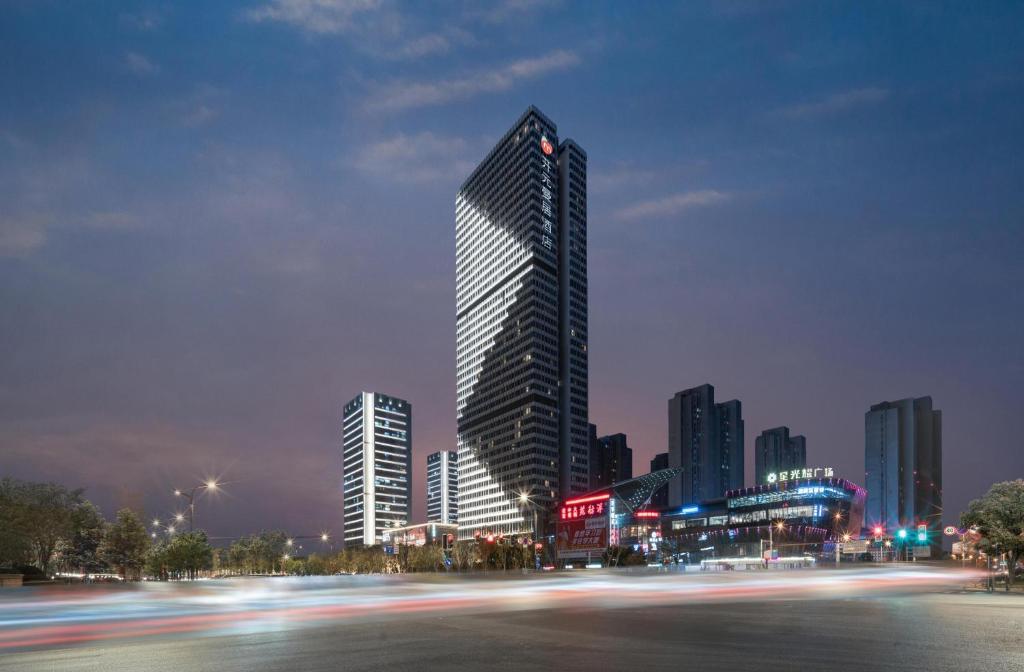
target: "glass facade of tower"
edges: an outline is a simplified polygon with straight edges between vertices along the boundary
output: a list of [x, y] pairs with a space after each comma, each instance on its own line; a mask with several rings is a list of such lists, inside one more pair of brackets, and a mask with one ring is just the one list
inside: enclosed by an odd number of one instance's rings
[[553, 502], [587, 490], [587, 457], [586, 154], [570, 140], [559, 144], [556, 125], [533, 106], [526, 111], [464, 183], [456, 196], [457, 399], [460, 538], [470, 538], [475, 533], [531, 533], [535, 511], [551, 511]]
[[412, 429], [411, 406], [407, 401], [378, 393], [362, 392], [343, 407], [343, 481], [344, 541], [347, 546], [381, 544], [385, 530], [406, 525], [409, 519], [411, 500], [411, 440]]
[[427, 456], [427, 522], [456, 523], [458, 518], [457, 498], [458, 494], [457, 471], [457, 453], [453, 451], [438, 451]]

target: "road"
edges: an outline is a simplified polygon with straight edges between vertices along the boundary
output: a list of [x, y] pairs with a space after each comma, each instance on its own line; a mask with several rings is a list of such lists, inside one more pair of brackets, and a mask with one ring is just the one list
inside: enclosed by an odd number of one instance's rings
[[174, 584], [32, 589], [0, 592], [0, 670], [169, 671], [331, 670], [462, 669], [622, 670], [626, 669], [709, 670], [764, 669], [783, 670], [1024, 670], [1024, 596], [963, 592], [968, 576], [950, 569], [869, 567], [860, 569], [708, 574], [656, 574], [601, 571], [526, 577], [350, 577], [245, 579]]

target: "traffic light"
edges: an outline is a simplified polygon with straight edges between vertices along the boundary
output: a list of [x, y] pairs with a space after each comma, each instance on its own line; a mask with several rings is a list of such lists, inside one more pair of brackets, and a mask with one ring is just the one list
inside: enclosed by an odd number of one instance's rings
[[919, 524], [917, 527], [917, 538], [918, 542], [927, 542], [927, 524]]
[[884, 528], [880, 525], [876, 525], [873, 529], [874, 536], [876, 540], [880, 540], [882, 537], [884, 532]]
[[907, 536], [907, 531], [904, 529], [899, 529], [897, 533], [898, 538], [902, 540], [905, 540]]

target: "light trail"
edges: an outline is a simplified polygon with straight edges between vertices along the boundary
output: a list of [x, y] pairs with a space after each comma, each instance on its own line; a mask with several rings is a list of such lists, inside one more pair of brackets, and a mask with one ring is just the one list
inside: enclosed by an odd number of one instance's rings
[[268, 632], [343, 623], [350, 619], [384, 619], [428, 615], [450, 615], [538, 609], [603, 608], [686, 605], [720, 601], [806, 600], [842, 597], [866, 597], [954, 588], [981, 577], [978, 572], [927, 568], [870, 568], [850, 570], [795, 570], [712, 573], [589, 571], [543, 575], [489, 577], [430, 575], [246, 578], [186, 583], [146, 583], [129, 585], [29, 588], [0, 595], [0, 651], [58, 647], [109, 640], [127, 640], [160, 636], [213, 635]]

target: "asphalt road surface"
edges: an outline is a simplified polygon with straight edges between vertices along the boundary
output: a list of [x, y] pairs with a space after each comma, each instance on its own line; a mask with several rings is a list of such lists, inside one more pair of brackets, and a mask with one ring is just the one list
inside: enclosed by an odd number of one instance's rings
[[539, 670], [956, 670], [1024, 670], [1024, 596], [963, 591], [971, 576], [935, 568], [869, 568], [850, 570], [660, 574], [593, 571], [526, 577], [351, 577], [242, 579], [190, 583], [10, 590], [0, 593], [0, 670], [174, 671], [439, 670], [492, 669]]

